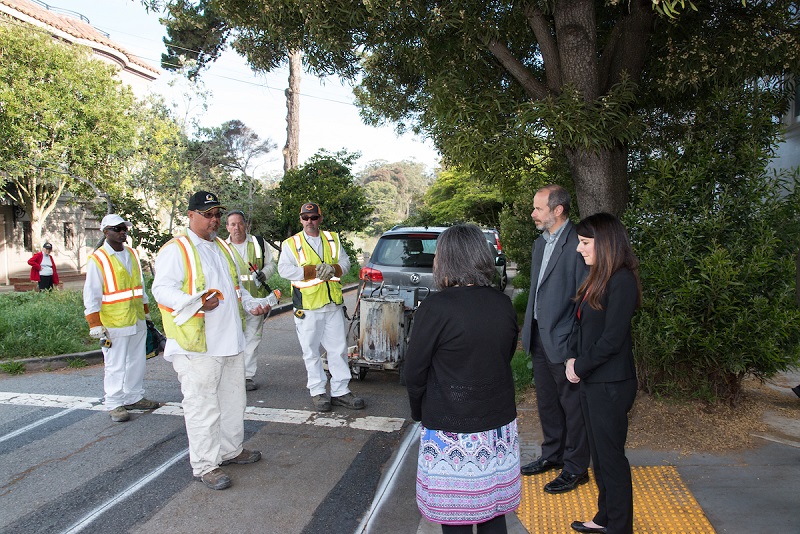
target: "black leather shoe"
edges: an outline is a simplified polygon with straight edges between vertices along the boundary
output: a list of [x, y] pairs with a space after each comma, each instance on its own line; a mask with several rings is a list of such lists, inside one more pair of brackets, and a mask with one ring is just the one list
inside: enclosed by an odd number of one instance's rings
[[792, 390], [799, 398], [800, 396], [800, 385], [796, 386], [797, 387], [792, 388]]
[[578, 486], [587, 483], [589, 480], [588, 472], [578, 475], [573, 474], [562, 471], [558, 477], [544, 486], [544, 491], [548, 493], [554, 494], [567, 492], [573, 490]]
[[571, 528], [576, 531], [583, 533], [596, 533], [607, 534], [607, 527], [594, 528], [596, 527], [588, 527], [583, 524], [584, 523], [579, 521], [575, 521], [571, 523]]
[[543, 459], [541, 457], [527, 464], [526, 464], [521, 467], [521, 475], [533, 475], [543, 473], [550, 470], [561, 468], [563, 467], [563, 463], [558, 463]]

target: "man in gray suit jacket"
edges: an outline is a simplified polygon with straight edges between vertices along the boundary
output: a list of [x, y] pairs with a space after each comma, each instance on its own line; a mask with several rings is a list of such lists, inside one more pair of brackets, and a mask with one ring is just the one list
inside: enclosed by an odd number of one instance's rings
[[570, 356], [567, 342], [575, 319], [575, 302], [572, 300], [588, 272], [582, 257], [576, 250], [578, 239], [573, 225], [568, 218], [571, 200], [568, 192], [560, 186], [550, 185], [539, 190], [534, 197], [534, 209], [531, 216], [537, 228], [544, 231], [534, 243], [532, 255], [531, 284], [522, 335], [523, 346], [532, 358], [538, 409], [544, 437], [541, 457], [521, 467], [522, 475], [532, 475], [563, 467], [559, 476], [544, 486], [547, 493], [561, 493], [570, 491], [589, 481], [588, 470], [590, 456], [579, 396], [579, 386], [566, 380], [564, 363]]

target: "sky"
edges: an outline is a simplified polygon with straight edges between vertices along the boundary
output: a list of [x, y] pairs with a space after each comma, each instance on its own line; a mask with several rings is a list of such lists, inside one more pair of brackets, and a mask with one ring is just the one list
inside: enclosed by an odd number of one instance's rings
[[[300, 123], [300, 164], [322, 149], [334, 152], [344, 149], [363, 154], [353, 169], [356, 173], [371, 161], [384, 160], [391, 162], [410, 160], [422, 163], [432, 172], [440, 159], [431, 143], [411, 134], [398, 137], [391, 126], [376, 128], [363, 124], [358, 113], [351, 87], [335, 77], [320, 79], [305, 73], [301, 76]], [[206, 113], [197, 119], [203, 127], [219, 126], [225, 121], [239, 119], [264, 139], [269, 138], [279, 146], [253, 171], [257, 176], [282, 174], [283, 162], [280, 150], [286, 142], [286, 112], [284, 91], [288, 83], [288, 67], [268, 74], [256, 76], [243, 59], [230, 49], [200, 76], [211, 95]], [[109, 38], [152, 66], [160, 68], [160, 58], [165, 49], [162, 39], [166, 31], [158, 22], [159, 14], [148, 13], [138, 0], [45, 0], [52, 7], [78, 12], [88, 18], [92, 26], [109, 34]], [[175, 90], [167, 84], [174, 76], [163, 70], [162, 76], [152, 84], [152, 91], [165, 95], [168, 101], [175, 99]]]

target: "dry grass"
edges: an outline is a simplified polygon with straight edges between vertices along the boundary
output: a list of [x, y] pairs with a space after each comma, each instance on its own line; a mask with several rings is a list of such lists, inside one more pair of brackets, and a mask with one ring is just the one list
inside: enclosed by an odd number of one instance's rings
[[[741, 401], [736, 407], [722, 406], [713, 406], [700, 402], [677, 402], [654, 398], [640, 392], [630, 416], [627, 448], [634, 449], [639, 448], [677, 451], [682, 454], [708, 452], [712, 453], [737, 451], [753, 447], [757, 442], [753, 434], [775, 432], [764, 421], [764, 414], [768, 412], [791, 419], [800, 420], [800, 400], [792, 394], [786, 395], [786, 384], [762, 384], [756, 380], [747, 380], [744, 385]], [[531, 410], [521, 410], [521, 426], [538, 425], [534, 390], [528, 390], [520, 407]]]

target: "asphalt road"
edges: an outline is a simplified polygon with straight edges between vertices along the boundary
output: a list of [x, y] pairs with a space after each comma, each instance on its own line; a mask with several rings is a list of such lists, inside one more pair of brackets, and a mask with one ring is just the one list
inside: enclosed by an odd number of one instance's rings
[[[371, 530], [364, 517], [379, 521], [377, 512], [368, 513], [376, 494], [398, 499], [391, 476], [381, 478], [393, 465], [394, 455], [411, 428], [407, 399], [396, 372], [370, 371], [364, 381], [351, 381], [351, 389], [367, 401], [366, 410], [352, 411], [337, 407], [329, 414], [314, 413], [305, 384], [305, 372], [290, 312], [267, 320], [256, 379], [261, 388], [248, 393], [245, 447], [262, 450], [263, 460], [253, 465], [226, 467], [233, 479], [233, 488], [214, 492], [193, 479], [187, 456], [187, 441], [179, 406], [181, 395], [174, 369], [160, 357], [148, 361], [145, 381], [146, 397], [168, 404], [155, 412], [134, 414], [128, 423], [113, 423], [100, 405], [102, 394], [102, 366], [0, 377], [0, 532], [27, 533], [213, 533], [217, 532], [304, 533], [348, 533]], [[392, 532], [416, 533], [421, 519], [413, 500], [406, 487], [401, 504], [381, 505], [382, 514], [392, 514]], [[354, 294], [347, 295], [353, 309]]]

